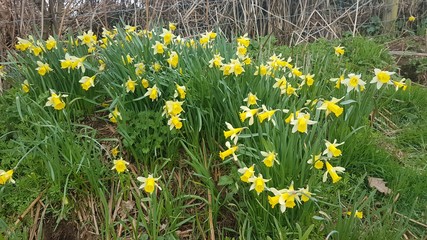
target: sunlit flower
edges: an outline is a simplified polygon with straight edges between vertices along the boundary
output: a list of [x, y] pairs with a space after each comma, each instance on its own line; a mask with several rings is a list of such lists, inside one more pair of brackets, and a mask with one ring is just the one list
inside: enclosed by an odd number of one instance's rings
[[160, 43], [159, 41], [155, 41], [155, 43], [152, 47], [154, 51], [154, 54], [163, 54], [165, 49], [166, 48], [164, 44]]
[[260, 175], [259, 173], [258, 177], [253, 176], [247, 180], [253, 184], [250, 187], [250, 191], [255, 189], [258, 195], [266, 189], [266, 182], [270, 181], [270, 179], [264, 179], [261, 173]]
[[306, 85], [310, 87], [311, 86], [314, 84], [314, 76], [316, 76], [311, 74], [307, 74], [305, 75], [301, 75], [300, 77], [303, 81], [302, 80], [301, 86]]
[[179, 58], [178, 54], [174, 51], [172, 51], [169, 58], [168, 57], [167, 61], [170, 67], [176, 68], [178, 64], [179, 60]]
[[65, 103], [61, 98], [62, 97], [67, 97], [67, 95], [57, 95], [52, 89], [51, 91], [51, 95], [48, 99], [48, 100], [45, 105], [46, 106], [51, 106], [56, 110], [62, 110], [64, 108], [66, 104]]
[[160, 190], [162, 190], [160, 186], [159, 186], [157, 182], [160, 178], [161, 177], [155, 178], [154, 178], [152, 174], [149, 174], [148, 177], [137, 177], [137, 180], [141, 182], [143, 184], [138, 188], [140, 189], [144, 189], [145, 192], [151, 194], [153, 193], [156, 188]]
[[232, 67], [235, 67], [231, 64], [224, 64], [220, 67], [220, 71], [221, 70], [223, 71], [223, 75], [226, 76], [227, 76], [233, 73], [234, 72], [234, 68]]
[[262, 64], [260, 66], [256, 66], [256, 72], [255, 70], [254, 75], [258, 75], [262, 76], [269, 75], [271, 74], [270, 69], [270, 67], [266, 65]]
[[237, 59], [232, 59], [230, 60], [232, 67], [233, 71], [232, 71], [235, 75], [236, 76], [240, 75], [241, 74], [245, 71], [241, 62]]
[[300, 77], [302, 76], [302, 72], [298, 69], [300, 68], [294, 67], [293, 67], [288, 75], [288, 77], [294, 76], [295, 77]]
[[281, 89], [286, 88], [287, 82], [287, 80], [285, 76], [280, 77], [282, 78], [275, 78], [275, 82], [276, 81], [273, 86], [273, 88], [279, 88]]
[[173, 115], [169, 118], [168, 123], [169, 126], [171, 131], [174, 128], [178, 130], [182, 128], [183, 125], [182, 122], [183, 119], [178, 115]]
[[149, 98], [153, 101], [157, 100], [158, 98], [161, 94], [161, 93], [155, 84], [153, 87], [147, 89], [147, 91], [144, 96], [144, 97], [149, 96]]
[[18, 42], [15, 46], [16, 49], [20, 51], [25, 51], [30, 48], [33, 44], [33, 43], [28, 40], [24, 39], [18, 37]]
[[229, 123], [227, 122], [225, 123], [228, 129], [227, 131], [224, 131], [224, 135], [225, 139], [230, 138], [232, 140], [234, 140], [234, 144], [237, 144], [238, 139], [238, 135], [241, 133], [244, 128], [235, 128]]
[[255, 114], [260, 110], [258, 109], [249, 109], [249, 108], [245, 106], [241, 106], [240, 108], [244, 111], [242, 112], [240, 112], [239, 115], [241, 122], [243, 122], [247, 119], [249, 118], [249, 125], [252, 125], [254, 122], [254, 118]]
[[353, 216], [358, 218], [361, 219], [363, 218], [363, 212], [361, 211], [356, 210], [354, 213], [354, 214], [350, 211], [347, 212], [348, 217], [349, 216]]
[[13, 169], [8, 171], [5, 171], [0, 169], [0, 185], [4, 185], [9, 182], [11, 183], [15, 183], [15, 182], [12, 178], [14, 171]]
[[384, 83], [385, 84], [393, 85], [392, 81], [391, 80], [391, 75], [395, 74], [395, 72], [382, 71], [382, 70], [376, 68], [374, 69], [375, 75], [370, 83], [377, 83], [377, 89], [380, 89]]
[[127, 82], [125, 83], [126, 91], [126, 92], [130, 92], [134, 93], [136, 85], [137, 85], [136, 81], [133, 80], [129, 78]]
[[288, 189], [284, 189], [278, 190], [275, 188], [270, 188], [269, 191], [273, 193], [274, 197], [269, 196], [269, 203], [273, 209], [275, 205], [279, 204], [280, 206], [280, 210], [282, 213], [286, 211], [287, 208], [294, 208], [296, 205], [295, 201], [299, 203], [300, 203], [299, 195], [301, 195], [300, 191], [294, 189], [293, 185], [293, 181]]
[[24, 80], [24, 81], [21, 85], [21, 89], [26, 93], [28, 93], [30, 90], [30, 86], [28, 80]]
[[90, 47], [95, 44], [97, 40], [97, 36], [93, 34], [92, 30], [87, 31], [89, 32], [83, 32], [83, 35], [78, 36], [78, 40], [79, 38], [81, 42], [89, 47]]
[[399, 81], [393, 81], [394, 87], [395, 85], [395, 89], [397, 92], [400, 87], [404, 92], [407, 88], [406, 79], [404, 78]]
[[216, 68], [220, 68], [222, 65], [222, 60], [224, 60], [224, 58], [219, 55], [221, 54], [214, 54], [214, 56], [209, 62], [209, 67], [211, 68], [215, 67]]
[[119, 122], [117, 121], [122, 119], [121, 114], [118, 109], [117, 106], [116, 106], [114, 110], [112, 110], [114, 111], [110, 113], [109, 116], [108, 116], [111, 122], [115, 123]]
[[330, 101], [326, 100], [324, 100], [321, 106], [317, 108], [320, 110], [326, 110], [326, 116], [328, 116], [331, 112], [335, 114], [336, 117], [339, 117], [343, 112], [343, 108], [338, 106], [337, 103], [343, 99], [344, 98], [338, 99], [332, 96], [332, 99]]
[[146, 90], [149, 86], [149, 81], [148, 80], [144, 78], [144, 79], [141, 80], [141, 84]]
[[319, 170], [323, 169], [324, 163], [322, 159], [321, 158], [321, 154], [317, 154], [319, 155], [311, 155], [311, 157], [308, 161], [307, 159], [307, 163], [313, 165], [314, 167], [315, 168]]
[[67, 70], [74, 69], [72, 70], [77, 69], [81, 68], [81, 69], [83, 73], [85, 72], [85, 68], [83, 63], [85, 59], [85, 57], [77, 58], [79, 57], [72, 56], [67, 53], [65, 55], [65, 59], [61, 60], [60, 59], [61, 65], [61, 69], [69, 69]]
[[39, 75], [42, 76], [43, 76], [47, 73], [51, 71], [52, 71], [52, 67], [51, 69], [48, 63], [45, 63], [38, 61], [37, 62], [38, 67], [35, 69], [37, 70]]
[[296, 93], [296, 91], [297, 89], [293, 87], [290, 83], [285, 84], [287, 85], [281, 87], [281, 94], [287, 94], [285, 95], [289, 96], [293, 95], [298, 96]]
[[261, 150], [261, 155], [264, 157], [263, 162], [267, 167], [272, 167], [274, 164], [275, 161], [278, 164], [280, 164], [278, 160], [277, 159], [277, 153], [276, 153], [273, 151], [266, 152], [262, 151]]
[[210, 39], [215, 39], [217, 35], [218, 34], [212, 31], [208, 32], [206, 32], [206, 35], [208, 35]]
[[226, 145], [227, 149], [228, 150], [222, 151], [220, 151], [219, 155], [222, 160], [223, 160], [229, 156], [232, 155], [234, 160], [237, 161], [237, 155], [234, 153], [238, 150], [238, 146], [237, 145], [233, 146], [231, 146], [230, 142], [227, 141], [225, 145]]
[[163, 37], [163, 41], [165, 45], [169, 45], [175, 36], [172, 32], [166, 29], [162, 29], [163, 33], [159, 36]]
[[52, 36], [48, 36], [50, 37], [46, 40], [46, 48], [47, 50], [51, 50], [55, 48], [56, 48], [57, 43], [55, 39], [55, 38], [52, 37]]
[[338, 144], [336, 138], [333, 143], [332, 143], [327, 140], [325, 140], [326, 149], [324, 150], [323, 155], [327, 155], [329, 158], [332, 157], [338, 157], [338, 156], [342, 155], [342, 151], [339, 149], [337, 147], [345, 143], [343, 142]]
[[186, 88], [185, 86], [181, 86], [177, 84], [176, 85], [176, 89], [174, 94], [174, 98], [177, 98], [179, 96], [180, 99], [185, 99], [186, 95]]
[[351, 73], [352, 74], [348, 74], [348, 78], [345, 79], [341, 82], [347, 86], [347, 92], [349, 92], [353, 90], [354, 89], [357, 91], [363, 91], [365, 83], [365, 82], [361, 80], [361, 76], [360, 74], [358, 75]]
[[342, 177], [338, 176], [337, 172], [342, 173], [345, 171], [345, 168], [341, 167], [334, 167], [327, 161], [325, 161], [326, 166], [327, 170], [323, 175], [323, 182], [326, 182], [328, 175], [331, 176], [333, 184], [341, 180], [341, 178]]
[[269, 111], [265, 105], [262, 105], [262, 109], [263, 111], [257, 115], [260, 122], [261, 124], [266, 118], [268, 121], [272, 120], [272, 122], [275, 126], [276, 124], [276, 123], [274, 119], [272, 119], [272, 117], [277, 110], [277, 109], [270, 110]]
[[248, 47], [250, 43], [250, 38], [246, 37], [249, 35], [247, 33], [237, 39], [237, 42], [245, 47]]
[[238, 169], [238, 172], [243, 175], [240, 176], [240, 180], [244, 182], [249, 183], [249, 179], [254, 176], [254, 166], [256, 165], [252, 165], [252, 166], [248, 168], [246, 167], [245, 167]]
[[145, 64], [142, 62], [134, 64], [135, 69], [135, 73], [137, 76], [141, 76], [145, 71]]
[[315, 121], [310, 120], [310, 114], [306, 113], [298, 112], [300, 113], [296, 114], [296, 118], [293, 118], [290, 122], [291, 125], [293, 125], [292, 132], [293, 133], [297, 132], [306, 133], [308, 132], [308, 125], [312, 125], [318, 123]]
[[243, 101], [247, 102], [247, 105], [248, 107], [252, 105], [257, 105], [257, 101], [259, 100], [256, 95], [250, 92], [249, 91], [248, 95]]
[[163, 110], [164, 110], [162, 115], [168, 114], [166, 115], [170, 116], [174, 116], [179, 115], [182, 111], [183, 113], [183, 107], [182, 109], [183, 102], [177, 101], [168, 100], [170, 101], [166, 101], [164, 108], [163, 106]]
[[88, 89], [95, 86], [94, 85], [95, 75], [91, 77], [85, 76], [83, 76], [79, 81], [81, 84], [82, 89], [84, 89], [86, 91], [90, 90]]
[[120, 159], [114, 160], [113, 163], [114, 165], [112, 169], [110, 170], [115, 170], [119, 173], [123, 173], [123, 172], [127, 171], [127, 165], [128, 165], [130, 164], [126, 161], [124, 161], [121, 157]]
[[342, 48], [340, 45], [336, 47], [334, 47], [335, 53], [337, 56], [341, 56], [344, 55], [345, 51], [343, 46]]
[[33, 44], [30, 48], [30, 49], [33, 53], [34, 56], [39, 56], [42, 51], [43, 51], [42, 47], [34, 45]]

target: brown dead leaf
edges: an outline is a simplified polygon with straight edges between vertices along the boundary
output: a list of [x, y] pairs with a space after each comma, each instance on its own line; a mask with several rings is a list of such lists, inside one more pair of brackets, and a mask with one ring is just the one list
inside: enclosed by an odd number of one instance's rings
[[386, 185], [386, 183], [382, 178], [368, 177], [369, 186], [376, 189], [380, 192], [386, 194], [386, 195], [391, 193], [392, 191]]

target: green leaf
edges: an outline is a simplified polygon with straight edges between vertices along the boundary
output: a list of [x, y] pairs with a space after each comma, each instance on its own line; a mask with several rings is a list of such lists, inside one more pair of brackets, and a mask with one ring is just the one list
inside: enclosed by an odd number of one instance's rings
[[218, 185], [220, 186], [224, 186], [233, 184], [234, 182], [232, 177], [228, 176], [221, 176], [219, 179]]

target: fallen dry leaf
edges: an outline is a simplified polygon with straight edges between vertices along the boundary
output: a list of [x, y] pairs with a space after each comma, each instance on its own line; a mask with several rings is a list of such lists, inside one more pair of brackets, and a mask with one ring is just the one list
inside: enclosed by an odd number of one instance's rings
[[393, 191], [386, 186], [386, 183], [382, 178], [368, 177], [369, 186], [376, 189], [380, 192], [385, 194], [389, 194]]

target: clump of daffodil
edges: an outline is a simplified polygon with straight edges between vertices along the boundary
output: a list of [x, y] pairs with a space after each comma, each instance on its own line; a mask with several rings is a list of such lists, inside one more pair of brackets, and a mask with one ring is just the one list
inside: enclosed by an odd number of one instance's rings
[[136, 89], [137, 82], [131, 79], [130, 80], [130, 76], [128, 80], [125, 84], [126, 90], [126, 92], [130, 92], [134, 93], [135, 91], [135, 87]]
[[183, 102], [178, 101], [174, 101], [170, 100], [168, 101], [166, 101], [164, 108], [163, 106], [163, 111], [162, 115], [172, 116], [176, 116], [182, 113], [183, 111], [183, 107], [182, 109]]
[[254, 117], [257, 113], [260, 110], [258, 109], [251, 109], [245, 106], [241, 106], [240, 109], [244, 110], [238, 114], [242, 123], [243, 122], [247, 119], [249, 118], [249, 125], [252, 125], [254, 122]]
[[124, 161], [121, 157], [120, 159], [114, 160], [113, 163], [114, 165], [111, 170], [116, 170], [119, 174], [124, 172], [127, 171], [127, 165], [128, 165], [130, 164], [126, 161]]
[[119, 122], [117, 121], [122, 119], [121, 114], [119, 111], [117, 105], [114, 110], [108, 115], [110, 116], [108, 116], [111, 122], [115, 123]]
[[138, 188], [143, 189], [144, 189], [145, 192], [149, 194], [152, 194], [156, 188], [160, 190], [162, 190], [158, 183], [157, 182], [160, 178], [161, 177], [155, 178], [154, 178], [152, 174], [149, 174], [148, 177], [137, 177], [137, 180], [141, 182], [143, 184]]
[[258, 177], [253, 176], [247, 180], [251, 183], [252, 183], [249, 190], [255, 190], [258, 195], [266, 189], [268, 190], [265, 183], [271, 180], [269, 179], [264, 179], [262, 175], [263, 174], [258, 174]]
[[263, 162], [267, 167], [273, 167], [274, 163], [280, 164], [278, 160], [277, 159], [277, 153], [273, 151], [265, 152], [266, 151], [261, 151], [261, 155], [264, 157]]
[[252, 105], [257, 105], [257, 101], [259, 100], [256, 95], [250, 92], [249, 91], [248, 96], [242, 101], [246, 102], [248, 107]]
[[52, 71], [53, 71], [52, 67], [51, 69], [48, 63], [44, 63], [40, 61], [37, 61], [37, 63], [38, 67], [36, 69], [39, 75], [42, 76], [43, 76]]
[[28, 81], [29, 80], [24, 80], [24, 81], [21, 85], [22, 92], [23, 90], [26, 94], [27, 93], [30, 91], [30, 85]]
[[216, 67], [214, 68], [219, 68], [223, 65], [222, 61], [225, 59], [219, 55], [221, 54], [214, 54], [214, 56], [209, 62], [209, 67], [211, 68]]
[[83, 76], [79, 81], [81, 84], [82, 89], [84, 89], [86, 91], [90, 90], [88, 89], [95, 86], [94, 83], [94, 82], [96, 75], [95, 75], [91, 77], [85, 76]]
[[186, 88], [185, 86], [181, 86], [177, 84], [176, 83], [176, 88], [174, 94], [174, 98], [177, 98], [179, 95], [179, 97], [181, 100], [185, 99], [186, 95]]
[[326, 169], [327, 169], [325, 173], [323, 175], [323, 182], [326, 182], [328, 175], [332, 178], [332, 182], [335, 183], [336, 183], [342, 179], [340, 178], [342, 177], [338, 176], [337, 172], [340, 173], [344, 173], [345, 169], [345, 168], [337, 166], [338, 167], [334, 167], [327, 161], [325, 161]]
[[233, 146], [231, 146], [230, 142], [227, 141], [225, 145], [226, 145], [227, 149], [224, 151], [220, 151], [219, 155], [222, 160], [223, 160], [229, 156], [232, 155], [234, 160], [237, 161], [237, 155], [234, 153], [238, 150], [238, 146], [237, 145]]
[[353, 89], [359, 92], [359, 91], [363, 91], [365, 87], [364, 88], [365, 83], [362, 79], [361, 81], [361, 76], [360, 74], [358, 75], [352, 73], [348, 74], [348, 78], [345, 78], [341, 83], [347, 86], [347, 92], [349, 92], [353, 90]]
[[166, 46], [170, 44], [175, 37], [175, 36], [171, 31], [166, 29], [162, 29], [163, 33], [160, 35], [159, 36], [163, 38], [163, 42]]
[[361, 211], [356, 210], [353, 214], [351, 211], [348, 211], [347, 214], [349, 216], [351, 216], [361, 219], [363, 218], [363, 212]]
[[224, 131], [224, 135], [225, 139], [229, 138], [234, 141], [234, 144], [237, 144], [238, 139], [238, 135], [246, 128], [240, 127], [242, 128], [235, 128], [229, 123], [227, 122], [225, 123], [228, 129], [229, 130]]
[[145, 71], [145, 64], [142, 62], [134, 64], [135, 69], [135, 73], [137, 76], [141, 76]]
[[344, 48], [346, 47], [341, 47], [340, 45], [336, 47], [334, 47], [335, 53], [335, 55], [340, 56], [344, 55], [345, 51]]
[[400, 89], [402, 89], [404, 92], [407, 88], [406, 79], [404, 78], [399, 81], [393, 81], [394, 87], [395, 85], [395, 90], [398, 91]]
[[264, 105], [262, 105], [262, 112], [261, 112], [257, 114], [259, 122], [261, 123], [265, 120], [272, 121], [273, 124], [276, 125], [276, 123], [274, 119], [272, 119], [273, 116], [276, 111], [279, 111], [276, 109], [270, 110]]
[[301, 204], [302, 202], [306, 202], [309, 201], [312, 194], [309, 190], [309, 187], [305, 188], [299, 188], [298, 190], [294, 190], [293, 181], [289, 187], [289, 188], [278, 190], [275, 188], [271, 188], [268, 190], [274, 194], [274, 196], [268, 196], [268, 201], [272, 208], [273, 208], [278, 204], [280, 205], [280, 209], [282, 213], [286, 211], [287, 208], [294, 208], [296, 205], [296, 203]]
[[13, 169], [6, 171], [0, 169], [0, 185], [4, 185], [9, 182], [11, 183], [15, 183], [15, 182], [12, 178], [14, 171]]
[[181, 118], [180, 119], [180, 115], [173, 115], [169, 118], [168, 123], [168, 124], [170, 128], [170, 130], [174, 129], [174, 128], [178, 130], [182, 128], [183, 124], [182, 125], [182, 120], [185, 120]]
[[46, 102], [45, 106], [51, 106], [56, 110], [62, 110], [65, 106], [66, 105], [64, 101], [63, 102], [62, 97], [67, 97], [67, 95], [60, 95], [56, 94], [53, 90], [49, 90], [51, 91], [51, 95], [52, 96], [48, 97], [48, 101]]
[[295, 114], [296, 117], [291, 119], [290, 124], [293, 125], [292, 132], [293, 133], [298, 132], [296, 131], [303, 133], [308, 133], [308, 125], [312, 125], [317, 123], [317, 121], [314, 121], [310, 120], [310, 114], [301, 112], [297, 112], [299, 113]]
[[25, 51], [30, 48], [33, 44], [31, 41], [24, 39], [18, 37], [18, 42], [15, 46], [16, 49], [20, 51]]
[[80, 43], [84, 44], [89, 47], [93, 47], [93, 45], [95, 45], [97, 40], [97, 36], [93, 34], [92, 30], [90, 30], [88, 31], [83, 33], [82, 35], [78, 36], [78, 39], [82, 42]]
[[165, 50], [166, 46], [158, 41], [155, 41], [155, 43], [152, 47], [154, 51], [154, 54], [163, 54]]
[[150, 88], [150, 87], [148, 88], [146, 94], [145, 92], [144, 97], [148, 96], [152, 101], [154, 101], [158, 99], [158, 98], [161, 94], [160, 90], [157, 88], [156, 83], [154, 86]]
[[376, 68], [374, 70], [375, 76], [370, 83], [376, 83], [377, 87], [377, 89], [379, 89], [385, 84], [393, 85], [392, 81], [391, 80], [391, 75], [395, 74], [395, 72], [384, 71]]
[[170, 67], [175, 68], [178, 66], [179, 58], [178, 54], [174, 51], [173, 50], [170, 54], [169, 59], [168, 57], [167, 61]]
[[253, 177], [255, 172], [254, 170], [254, 166], [256, 165], [251, 165], [253, 166], [249, 167], [250, 168], [245, 167], [238, 169], [238, 172], [241, 174], [240, 179], [240, 180], [244, 182], [249, 183], [249, 179]]
[[343, 108], [338, 106], [338, 104], [336, 104], [344, 98], [342, 98], [338, 99], [334, 97], [331, 97], [333, 98], [329, 101], [330, 100], [325, 100], [323, 101], [321, 106], [317, 108], [320, 110], [325, 110], [326, 112], [326, 116], [328, 116], [331, 112], [334, 113], [336, 117], [339, 117], [343, 112]]
[[325, 144], [326, 148], [323, 153], [323, 155], [327, 155], [327, 157], [337, 157], [342, 155], [342, 151], [339, 149], [337, 147], [345, 143], [343, 142], [338, 144], [336, 138], [333, 143], [332, 143], [327, 140], [325, 140]]
[[271, 70], [270, 66], [262, 64], [258, 65], [260, 66], [256, 66], [256, 72], [255, 70], [254, 75], [258, 75], [262, 76], [271, 75]]

